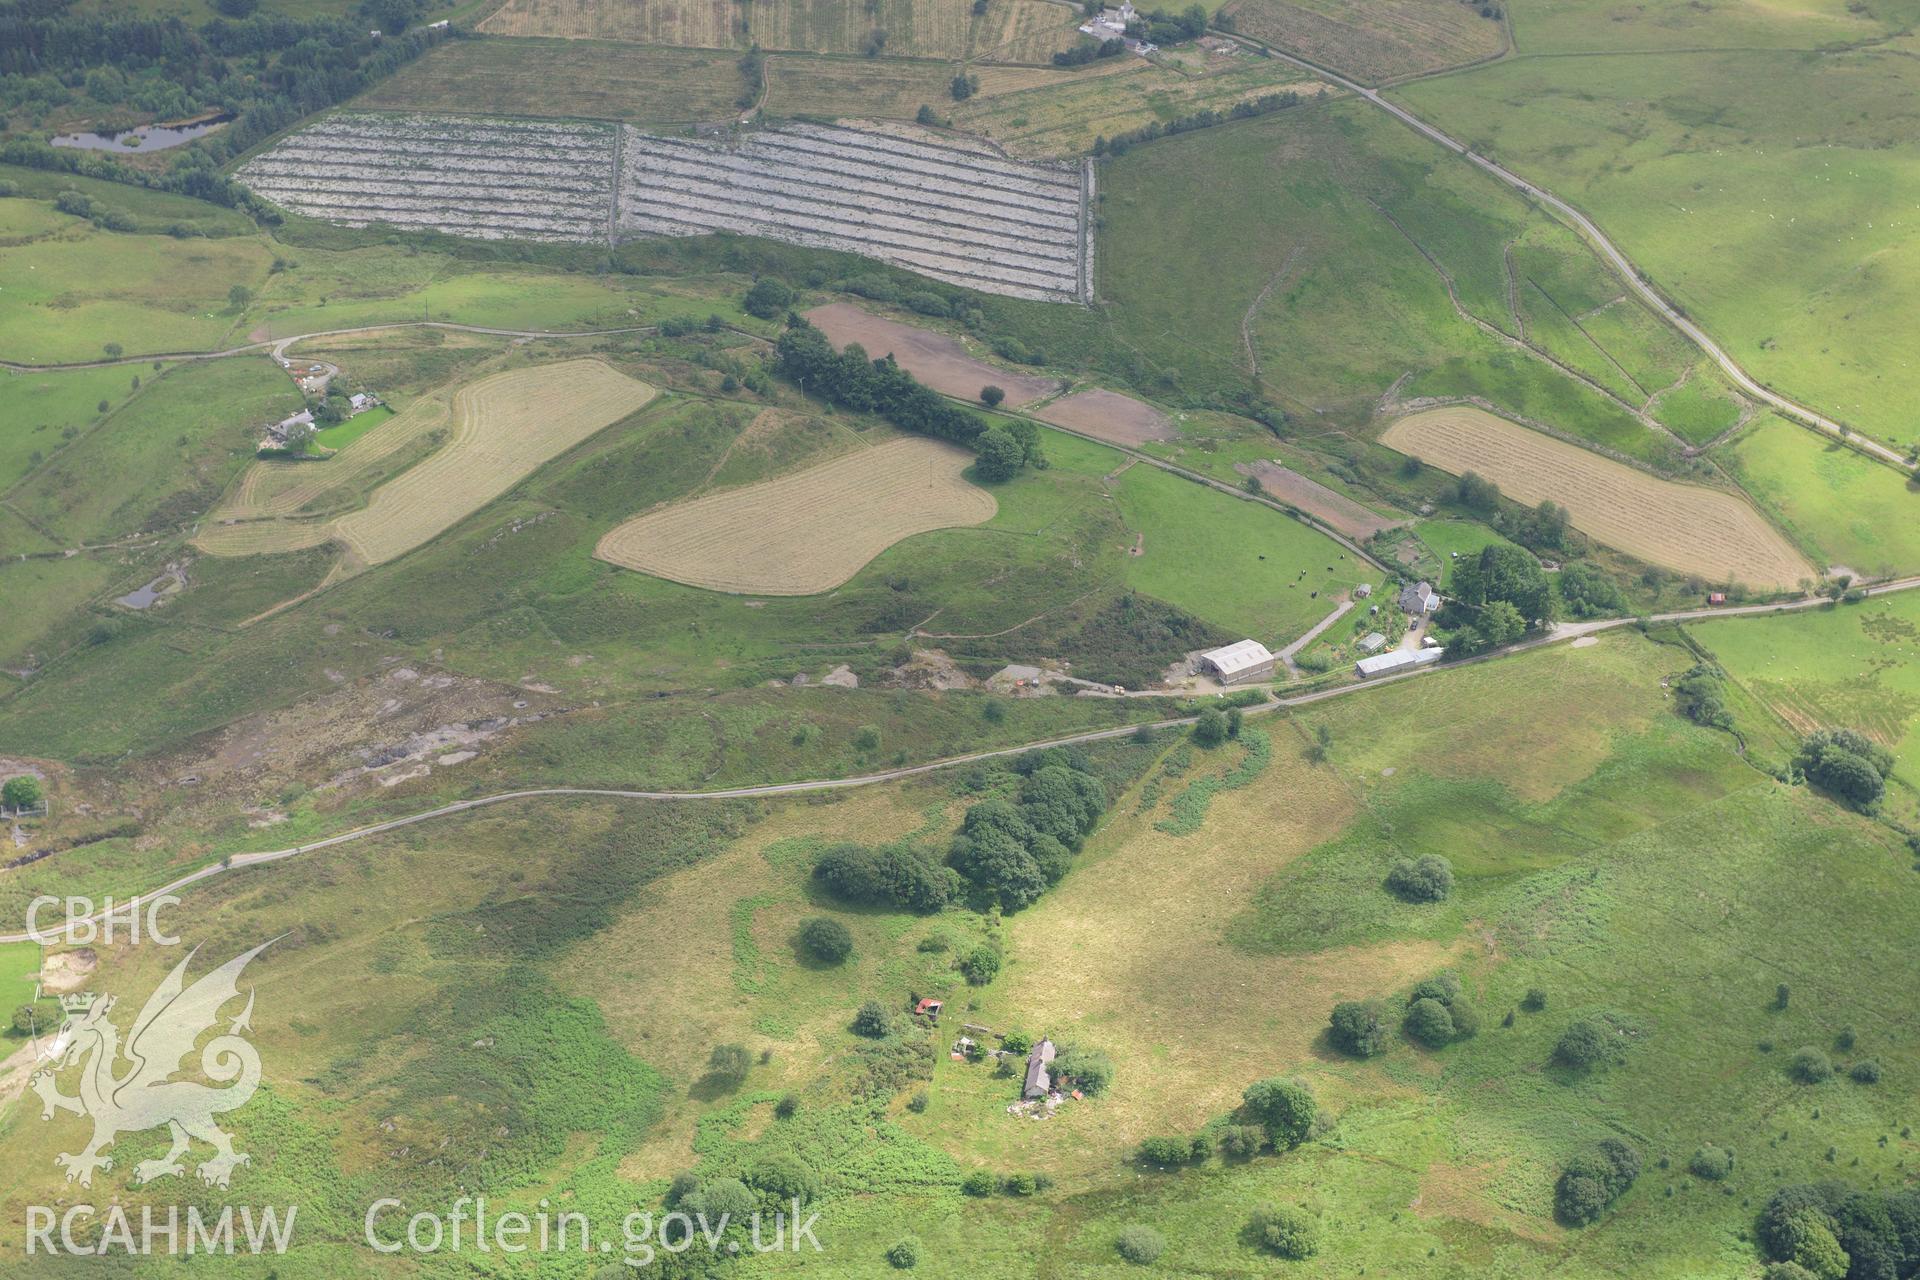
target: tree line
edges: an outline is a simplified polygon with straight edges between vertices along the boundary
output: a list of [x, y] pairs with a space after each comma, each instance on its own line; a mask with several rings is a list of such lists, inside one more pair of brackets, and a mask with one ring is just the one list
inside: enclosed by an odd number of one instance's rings
[[804, 390], [854, 412], [874, 413], [901, 429], [946, 440], [974, 450], [979, 456], [975, 474], [991, 483], [1009, 479], [1025, 466], [1044, 467], [1036, 426], [1021, 420], [990, 426], [979, 416], [955, 406], [901, 368], [891, 355], [871, 360], [857, 343], [837, 351], [824, 334], [801, 317], [790, 315], [788, 327], [776, 344], [775, 371]]
[[1301, 96], [1293, 91], [1283, 91], [1234, 104], [1230, 109], [1224, 112], [1211, 108], [1167, 122], [1155, 122], [1110, 138], [1097, 136], [1093, 149], [1093, 155], [1123, 155], [1134, 145], [1173, 135], [1272, 113], [1297, 105]]

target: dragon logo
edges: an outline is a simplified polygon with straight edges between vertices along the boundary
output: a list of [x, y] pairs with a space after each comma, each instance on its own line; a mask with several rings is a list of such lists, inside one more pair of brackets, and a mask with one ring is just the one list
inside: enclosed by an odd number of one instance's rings
[[[68, 1015], [47, 1055], [53, 1065], [33, 1075], [31, 1085], [43, 1103], [43, 1120], [62, 1110], [92, 1118], [95, 1132], [82, 1152], [55, 1156], [68, 1181], [90, 1187], [94, 1170], [112, 1170], [113, 1159], [100, 1153], [120, 1135], [168, 1126], [172, 1146], [162, 1159], [142, 1161], [135, 1168], [135, 1182], [142, 1183], [183, 1172], [182, 1159], [195, 1139], [215, 1147], [215, 1155], [196, 1166], [200, 1178], [209, 1185], [227, 1188], [234, 1167], [252, 1162], [214, 1122], [215, 1115], [242, 1107], [255, 1093], [262, 1074], [258, 1052], [242, 1033], [251, 1030], [253, 991], [248, 988], [244, 1010], [200, 1050], [200, 1072], [224, 1088], [173, 1078], [204, 1033], [215, 1028], [222, 1007], [240, 996], [238, 981], [247, 964], [272, 944], [269, 940], [186, 986], [185, 973], [195, 954], [190, 952], [149, 997], [122, 1045], [118, 1030], [108, 1018], [116, 1000], [67, 1001]], [[55, 1075], [72, 1066], [80, 1067], [77, 1098], [59, 1093]]]

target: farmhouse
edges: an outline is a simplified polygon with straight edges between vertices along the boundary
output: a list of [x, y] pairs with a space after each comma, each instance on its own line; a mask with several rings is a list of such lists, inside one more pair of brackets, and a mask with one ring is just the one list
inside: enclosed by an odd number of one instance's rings
[[258, 450], [276, 449], [285, 446], [290, 436], [297, 431], [314, 428], [314, 416], [311, 410], [303, 410], [279, 421], [265, 426], [265, 437], [257, 445]]
[[1358, 642], [1358, 647], [1364, 654], [1376, 654], [1387, 644], [1387, 637], [1382, 633], [1376, 631], [1368, 634]]
[[1110, 39], [1125, 39], [1126, 26], [1137, 17], [1137, 11], [1129, 0], [1124, 0], [1118, 8], [1103, 8], [1098, 15], [1079, 27], [1080, 32], [1103, 41]]
[[1355, 664], [1356, 674], [1363, 679], [1398, 673], [1432, 664], [1442, 656], [1443, 650], [1437, 646], [1415, 650], [1398, 650], [1360, 659]]
[[1200, 669], [1213, 672], [1222, 683], [1230, 685], [1272, 678], [1277, 658], [1262, 644], [1250, 638], [1201, 654], [1199, 658]]
[[1049, 1038], [1043, 1038], [1032, 1047], [1029, 1055], [1022, 1098], [1032, 1100], [1045, 1097], [1053, 1084], [1049, 1069], [1056, 1056], [1056, 1048]]
[[1398, 604], [1403, 611], [1415, 615], [1430, 613], [1439, 608], [1440, 598], [1428, 582], [1422, 581], [1417, 583], [1403, 585], [1398, 597]]

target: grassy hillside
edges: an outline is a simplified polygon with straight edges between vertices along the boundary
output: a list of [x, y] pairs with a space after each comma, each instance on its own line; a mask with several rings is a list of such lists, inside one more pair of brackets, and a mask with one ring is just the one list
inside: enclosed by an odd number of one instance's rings
[[[1087, 758], [1114, 804], [1065, 880], [1030, 909], [1004, 917], [975, 903], [923, 917], [838, 903], [808, 873], [832, 840], [945, 842], [967, 805], [1018, 783], [988, 769], [874, 789], [831, 803], [704, 807], [537, 801], [213, 881], [176, 912], [177, 927], [221, 956], [292, 928], [252, 969], [267, 1090], [233, 1124], [255, 1163], [218, 1199], [300, 1195], [303, 1233], [280, 1274], [399, 1274], [353, 1241], [374, 1194], [432, 1203], [483, 1190], [500, 1212], [558, 1192], [595, 1220], [659, 1204], [673, 1174], [747, 1175], [782, 1153], [815, 1171], [823, 1254], [744, 1259], [741, 1275], [831, 1266], [836, 1274], [887, 1275], [886, 1249], [914, 1234], [926, 1275], [1042, 1275], [1041, 1252], [1079, 1273], [1115, 1272], [1114, 1238], [1128, 1225], [1151, 1225], [1167, 1239], [1161, 1270], [1249, 1274], [1271, 1266], [1243, 1229], [1260, 1204], [1302, 1206], [1320, 1226], [1320, 1251], [1290, 1274], [1700, 1275], [1750, 1271], [1753, 1208], [1782, 1182], [1840, 1175], [1860, 1185], [1898, 1180], [1917, 1043], [1898, 1010], [1912, 910], [1905, 862], [1874, 829], [1746, 767], [1727, 738], [1675, 718], [1660, 684], [1691, 655], [1628, 635], [1344, 699], [1295, 721], [1273, 718], [1212, 752], [1172, 738], [1104, 747]], [[961, 1021], [1101, 1048], [1115, 1064], [1112, 1086], [1039, 1122], [1008, 1116], [1015, 1079], [946, 1055]], [[1145, 1136], [1221, 1132], [1246, 1083], [1277, 1074], [1306, 1082], [1325, 1118], [1300, 1149], [1155, 1172], [1132, 1160]], [[1402, 1001], [1413, 982], [1452, 969], [1483, 1016], [1477, 1036], [1431, 1051], [1391, 1033], [1382, 1055], [1356, 1062], [1325, 1043], [1326, 1010], [1341, 997]], [[1602, 1136], [1624, 1137], [1646, 1161], [1638, 1183], [1597, 1226], [1573, 1230], [1551, 1221], [1552, 1183], [1564, 1161]], [[81, 1130], [71, 1117], [46, 1126], [16, 1109], [0, 1121], [0, 1149], [25, 1176], [4, 1194], [25, 1204]], [[1800, 1045], [1831, 1046], [1842, 1026], [1885, 1073], [1880, 1083], [1792, 1084], [1783, 1062]], [[1446, 903], [1410, 907], [1379, 885], [1394, 857], [1446, 853], [1460, 878]], [[1550, 1063], [1554, 1042], [1580, 1016], [1619, 1030], [1617, 1061], [1582, 1074]], [[852, 956], [829, 966], [797, 950], [798, 925], [821, 914], [848, 927]], [[98, 982], [143, 991], [173, 957], [131, 948], [109, 954]], [[1710, 1142], [1738, 1153], [1730, 1180], [1710, 1185], [1685, 1171], [1693, 1150]], [[500, 1274], [498, 1258], [407, 1258], [409, 1275]], [[970, 988], [953, 964], [983, 941], [1005, 952], [999, 977]], [[900, 1013], [909, 991], [947, 996], [950, 1013], [936, 1032]], [[869, 998], [896, 1012], [883, 1040], [851, 1033], [852, 1010]], [[962, 1177], [1038, 1175], [1024, 1193], [963, 1194]], [[744, 1080], [714, 1076], [708, 1052], [730, 1042], [748, 1051]], [[133, 1205], [166, 1193], [126, 1188], [120, 1169], [101, 1176]], [[153, 1155], [160, 1141], [127, 1135], [123, 1159]], [[1323, 726], [1332, 748], [1318, 765], [1303, 750]]]
[[[1754, 375], [1880, 439], [1905, 444], [1914, 433], [1895, 407], [1913, 398], [1913, 375], [1894, 354], [1910, 346], [1919, 240], [1909, 214], [1920, 191], [1920, 169], [1904, 55], [1867, 48], [1826, 52], [1753, 50], [1518, 59], [1396, 91], [1410, 107], [1591, 213], [1664, 291], [1698, 320]], [[1816, 22], [1793, 37], [1809, 50], [1855, 17], [1815, 10]], [[1734, 5], [1716, 44], [1737, 45], [1739, 24], [1769, 24], [1772, 11]], [[1636, 41], [1637, 24], [1604, 24], [1606, 40]], [[1529, 48], [1524, 20], [1518, 29], [1523, 52]], [[1604, 27], [1582, 10], [1595, 33]]]

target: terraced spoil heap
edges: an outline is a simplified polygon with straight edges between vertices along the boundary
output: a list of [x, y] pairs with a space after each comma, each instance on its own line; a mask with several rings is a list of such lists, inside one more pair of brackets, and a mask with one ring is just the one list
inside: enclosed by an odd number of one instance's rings
[[734, 146], [625, 131], [617, 235], [692, 236], [723, 230], [861, 254], [956, 284], [1004, 295], [1051, 301], [1084, 300], [1083, 188], [1080, 170], [1015, 162], [984, 151], [862, 129], [799, 123], [748, 134]]
[[349, 227], [381, 223], [484, 239], [606, 242], [609, 233], [616, 134], [614, 126], [594, 123], [550, 123], [436, 116], [339, 113], [294, 134], [241, 168], [236, 175], [248, 188], [293, 211]]

